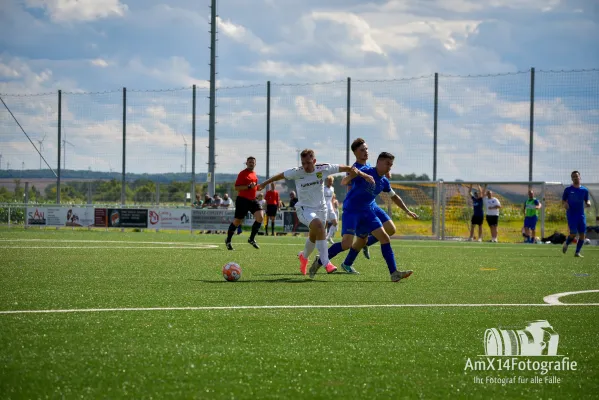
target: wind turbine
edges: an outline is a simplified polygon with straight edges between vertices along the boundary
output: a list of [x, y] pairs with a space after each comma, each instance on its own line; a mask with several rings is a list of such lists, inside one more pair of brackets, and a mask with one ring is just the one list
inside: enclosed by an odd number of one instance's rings
[[67, 144], [74, 148], [76, 147], [70, 142], [65, 139], [63, 141], [63, 154], [64, 152], [63, 159], [63, 170], [66, 170], [66, 146]]
[[0, 152], [0, 169], [1, 171], [2, 161], [2, 155]]
[[41, 171], [42, 167], [42, 159], [43, 147], [43, 143], [45, 140], [47, 135], [45, 133], [44, 136], [42, 139], [43, 140], [35, 140], [38, 142], [40, 149], [39, 147], [40, 157], [40, 166], [39, 168]]
[[68, 144], [75, 148], [75, 146], [70, 142], [66, 140], [66, 133], [63, 125], [63, 138], [64, 138], [62, 142], [63, 142], [63, 170], [66, 170], [66, 145]]

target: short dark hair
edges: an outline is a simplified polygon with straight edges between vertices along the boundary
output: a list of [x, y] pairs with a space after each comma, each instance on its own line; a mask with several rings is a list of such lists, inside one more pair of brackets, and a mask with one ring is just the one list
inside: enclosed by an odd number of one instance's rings
[[395, 156], [388, 152], [381, 152], [378, 157], [377, 160], [377, 161], [381, 159], [389, 159], [393, 161], [395, 157]]
[[311, 149], [304, 149], [300, 154], [301, 158], [304, 158], [310, 156], [313, 158], [314, 158], [315, 154], [313, 150]]
[[362, 138], [357, 138], [352, 142], [351, 147], [352, 152], [354, 152], [361, 146], [366, 143], [364, 139]]
[[253, 156], [249, 156], [248, 158], [247, 156], [246, 162], [252, 159], [255, 160], [257, 159]]
[[571, 174], [572, 177], [575, 173], [576, 174], [580, 175], [580, 172], [575, 170], [575, 172], [574, 170]]

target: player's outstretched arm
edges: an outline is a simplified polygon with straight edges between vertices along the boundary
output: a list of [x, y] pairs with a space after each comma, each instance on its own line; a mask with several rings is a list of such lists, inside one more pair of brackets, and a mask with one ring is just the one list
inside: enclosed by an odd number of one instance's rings
[[358, 176], [364, 179], [368, 182], [372, 184], [374, 184], [374, 178], [371, 176], [363, 172], [352, 166], [340, 165], [339, 167], [339, 171], [342, 172], [346, 172], [350, 174], [350, 175], [343, 178], [342, 183], [346, 185], [350, 182], [346, 183], [343, 183], [343, 179], [344, 180], [349, 177], [353, 177], [350, 180]]
[[262, 183], [257, 185], [257, 190], [260, 191], [267, 187], [268, 187], [268, 185], [276, 181], [284, 179], [284, 172], [282, 172], [268, 179]]
[[418, 219], [419, 218], [417, 214], [408, 209], [408, 208], [403, 201], [400, 196], [395, 193], [394, 193], [391, 198], [394, 203], [407, 213], [410, 217], [414, 219]]

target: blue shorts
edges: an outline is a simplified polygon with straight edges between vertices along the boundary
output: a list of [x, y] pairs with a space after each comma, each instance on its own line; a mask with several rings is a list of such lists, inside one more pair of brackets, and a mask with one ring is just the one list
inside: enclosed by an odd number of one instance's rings
[[359, 211], [345, 211], [342, 216], [342, 236], [348, 234], [364, 238], [368, 236], [370, 232], [382, 227], [382, 222], [377, 216], [374, 210], [363, 210]]
[[586, 218], [585, 214], [580, 216], [567, 216], [568, 226], [569, 226], [570, 234], [582, 234], [586, 233]]
[[536, 216], [526, 216], [524, 220], [524, 226], [525, 228], [529, 228], [533, 230], [535, 230], [538, 219], [538, 217]]
[[374, 211], [376, 216], [377, 216], [381, 223], [384, 223], [390, 220], [392, 220], [391, 219], [387, 213], [381, 208], [377, 205], [374, 205], [373, 207], [373, 211]]

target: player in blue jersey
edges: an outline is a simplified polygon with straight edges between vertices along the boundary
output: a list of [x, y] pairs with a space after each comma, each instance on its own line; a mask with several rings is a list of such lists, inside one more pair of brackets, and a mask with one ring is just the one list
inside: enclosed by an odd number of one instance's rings
[[563, 246], [563, 253], [566, 253], [569, 245], [578, 233], [578, 239], [576, 248], [575, 257], [583, 257], [580, 253], [582, 247], [584, 243], [586, 230], [586, 224], [585, 207], [590, 207], [589, 193], [588, 189], [580, 184], [581, 178], [579, 171], [574, 171], [571, 173], [572, 185], [565, 189], [562, 198], [562, 203], [566, 211], [567, 218], [570, 234]]
[[[353, 166], [359, 169], [365, 166], [370, 166], [367, 161], [368, 159], [368, 146], [363, 138], [357, 138], [352, 143], [351, 148], [356, 158], [356, 160]], [[359, 243], [353, 242], [353, 237], [347, 238], [345, 242], [341, 241], [342, 251], [344, 251], [352, 247], [356, 247], [362, 250], [366, 258], [370, 260], [369, 247], [379, 241], [370, 234], [364, 243], [358, 242]], [[382, 223], [385, 230], [389, 236], [393, 236], [396, 232], [396, 228], [393, 221], [386, 212], [375, 203], [373, 206], [375, 213]], [[351, 190], [351, 183], [352, 177], [348, 176], [343, 178], [341, 185], [350, 185], [349, 190]], [[387, 178], [390, 178], [390, 173], [387, 173]], [[400, 206], [399, 203], [395, 202]]]
[[482, 230], [484, 217], [483, 202], [483, 192], [480, 185], [478, 185], [478, 190], [473, 190], [472, 183], [469, 187], [468, 193], [469, 193], [472, 201], [473, 211], [473, 215], [471, 219], [471, 224], [470, 235], [467, 241], [473, 241], [474, 235], [475, 225], [478, 225], [478, 241], [482, 243]]
[[[398, 271], [389, 236], [385, 231], [382, 223], [375, 213], [373, 206], [376, 197], [381, 191], [392, 192], [390, 183], [386, 176], [393, 166], [394, 156], [384, 151], [378, 157], [376, 167], [364, 166], [359, 171], [374, 177], [374, 184], [369, 183], [361, 176], [354, 178], [352, 188], [344, 201], [344, 211], [342, 219], [342, 232], [345, 239], [345, 235], [356, 236], [365, 240], [370, 232], [381, 244], [381, 250], [388, 267], [392, 281], [397, 282], [410, 276], [413, 271]], [[350, 267], [360, 251], [352, 248], [348, 254], [346, 261]], [[313, 278], [322, 264], [319, 259], [315, 259], [310, 269], [310, 277]]]

